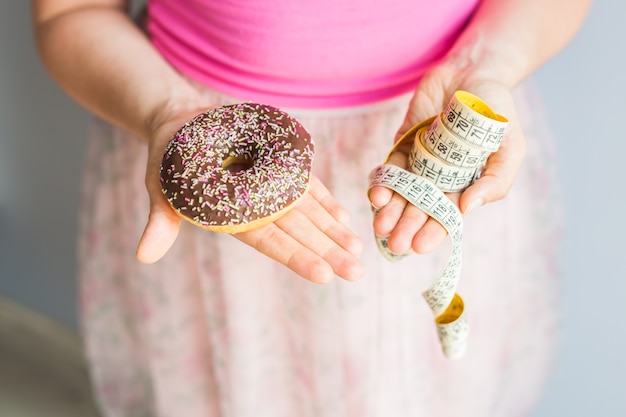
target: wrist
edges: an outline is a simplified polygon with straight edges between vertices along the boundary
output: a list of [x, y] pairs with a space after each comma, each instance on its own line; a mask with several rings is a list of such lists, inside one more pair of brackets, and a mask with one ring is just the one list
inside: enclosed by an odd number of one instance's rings
[[455, 44], [441, 64], [457, 74], [462, 74], [467, 78], [492, 81], [504, 85], [510, 90], [527, 76], [529, 66], [524, 58], [524, 54], [515, 54], [512, 48], [508, 47], [504, 41], [488, 39], [486, 34], [476, 31], [472, 32], [466, 31]]
[[157, 132], [163, 131], [164, 126], [168, 126], [174, 123], [184, 124], [186, 120], [210, 107], [210, 103], [194, 88], [191, 85], [187, 84], [178, 88], [172, 90], [165, 99], [156, 102], [147, 113], [142, 128], [142, 137], [145, 141], [149, 142], [155, 138]]

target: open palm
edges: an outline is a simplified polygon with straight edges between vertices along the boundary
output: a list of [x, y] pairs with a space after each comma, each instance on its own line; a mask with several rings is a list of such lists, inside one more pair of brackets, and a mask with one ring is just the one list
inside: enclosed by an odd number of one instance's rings
[[[467, 70], [460, 71], [443, 66], [434, 68], [423, 78], [410, 103], [405, 120], [398, 132], [396, 140], [405, 132], [415, 125], [442, 112], [456, 90], [463, 90], [473, 93], [487, 103], [493, 110], [509, 119], [509, 126], [499, 150], [489, 157], [481, 178], [461, 193], [447, 193], [448, 197], [465, 213], [481, 205], [504, 198], [512, 186], [526, 151], [526, 143], [518, 120], [510, 90], [501, 83], [476, 76]], [[399, 195], [384, 187], [374, 187], [369, 194], [373, 205], [380, 209], [374, 221], [374, 230], [377, 235], [389, 238], [388, 244], [391, 251], [395, 253], [403, 253], [411, 249], [417, 253], [427, 253], [433, 251], [446, 237], [445, 229], [436, 221]], [[390, 155], [388, 162], [406, 169], [410, 147], [400, 147]]]

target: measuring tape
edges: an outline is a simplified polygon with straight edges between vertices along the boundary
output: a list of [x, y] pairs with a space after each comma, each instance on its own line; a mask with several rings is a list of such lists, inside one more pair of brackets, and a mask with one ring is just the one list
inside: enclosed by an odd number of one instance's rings
[[[477, 97], [465, 91], [456, 91], [444, 112], [413, 127], [399, 139], [389, 153], [385, 161], [401, 145], [413, 141], [408, 160], [408, 170], [386, 163], [375, 168], [369, 176], [370, 187], [382, 186], [392, 190], [436, 220], [444, 227], [452, 241], [452, 251], [440, 275], [422, 295], [435, 316], [437, 331], [444, 355], [449, 358], [461, 358], [465, 353], [469, 331], [469, 325], [464, 310], [464, 302], [456, 292], [461, 270], [463, 223], [462, 216], [458, 208], [443, 192], [463, 191], [478, 178], [490, 153], [497, 151], [505, 132], [508, 120], [492, 111], [489, 106]], [[376, 242], [381, 253], [390, 261], [396, 261], [412, 253], [396, 254], [389, 250], [387, 237], [376, 236]], [[374, 217], [380, 211], [373, 207]]]

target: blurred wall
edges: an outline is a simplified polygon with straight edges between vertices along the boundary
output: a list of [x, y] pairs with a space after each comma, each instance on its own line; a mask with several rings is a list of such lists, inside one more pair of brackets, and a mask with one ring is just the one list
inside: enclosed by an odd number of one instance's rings
[[573, 417], [594, 416], [626, 416], [626, 323], [623, 318], [626, 295], [626, 257], [624, 253], [626, 232], [626, 210], [625, 179], [626, 131], [622, 126], [626, 118], [626, 2], [610, 0], [595, 0], [586, 23], [573, 43], [538, 72], [536, 77], [544, 94], [553, 130], [557, 136], [560, 159], [560, 170], [565, 192], [567, 231], [563, 250], [564, 288], [561, 350], [555, 365], [555, 371], [534, 417], [563, 416]]
[[[552, 376], [534, 417], [626, 416], [626, 361], [622, 356], [626, 349], [626, 325], [622, 320], [622, 306], [626, 296], [626, 271], [621, 239], [625, 232], [624, 159], [626, 138], [621, 123], [626, 115], [626, 81], [626, 3], [610, 0], [597, 0], [584, 27], [572, 44], [537, 73], [536, 78], [545, 98], [548, 114], [559, 144], [560, 168], [567, 206], [567, 233], [563, 253], [563, 268], [566, 274], [563, 300], [562, 343]], [[29, 1], [0, 0], [0, 294], [24, 303], [71, 326], [76, 326], [75, 254], [76, 210], [84, 139], [88, 131], [89, 116], [58, 89], [42, 68], [35, 52], [30, 26]]]
[[78, 203], [79, 179], [84, 139], [88, 129], [88, 115], [61, 92], [45, 72], [36, 54], [31, 27], [29, 1], [0, 0], [0, 294], [14, 298], [66, 323], [75, 324], [75, 289], [74, 280], [75, 262], [74, 237], [76, 230], [76, 208]]

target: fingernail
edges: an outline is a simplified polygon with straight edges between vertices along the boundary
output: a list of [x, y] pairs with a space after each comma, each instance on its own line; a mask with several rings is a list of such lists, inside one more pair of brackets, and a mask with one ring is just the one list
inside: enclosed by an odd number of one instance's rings
[[466, 214], [479, 207], [483, 205], [484, 203], [482, 199], [478, 198], [479, 199], [472, 200], [467, 206], [465, 210], [464, 214]]

